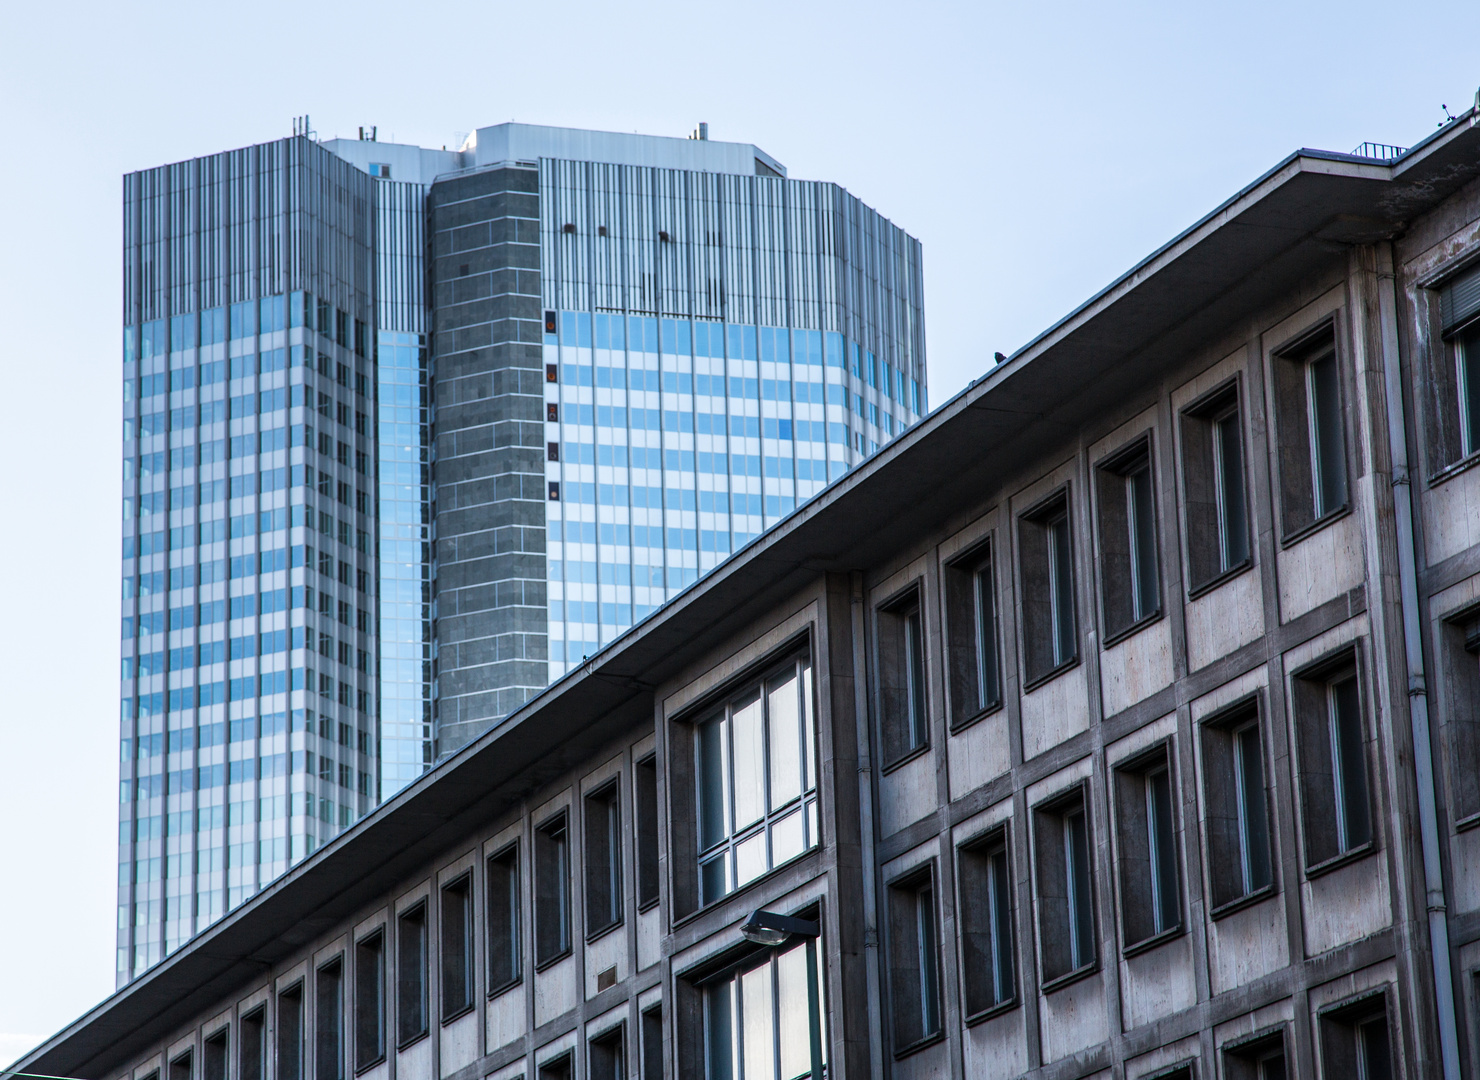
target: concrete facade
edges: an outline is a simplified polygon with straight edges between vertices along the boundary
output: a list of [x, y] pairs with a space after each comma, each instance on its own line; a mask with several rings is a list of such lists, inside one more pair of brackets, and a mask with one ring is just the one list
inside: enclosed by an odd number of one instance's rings
[[[101, 1080], [299, 1080], [542, 1077], [823, 1075], [861, 1077], [1480, 1077], [1480, 876], [1476, 873], [1480, 575], [1480, 453], [1452, 433], [1464, 383], [1462, 293], [1480, 255], [1480, 134], [1473, 111], [1393, 161], [1308, 151], [1293, 155], [856, 470], [155, 969], [20, 1062], [20, 1070]], [[807, 1012], [756, 1004], [782, 1000], [798, 936], [774, 948], [752, 944], [740, 927], [759, 908], [817, 922], [816, 1041], [799, 1068]], [[815, 793], [818, 822], [791, 858], [776, 736], [788, 714], [774, 696], [790, 670], [805, 671], [803, 805]], [[770, 844], [718, 886], [704, 873], [718, 804], [738, 838], [756, 798]], [[765, 686], [769, 765], [744, 765], [740, 744]]]

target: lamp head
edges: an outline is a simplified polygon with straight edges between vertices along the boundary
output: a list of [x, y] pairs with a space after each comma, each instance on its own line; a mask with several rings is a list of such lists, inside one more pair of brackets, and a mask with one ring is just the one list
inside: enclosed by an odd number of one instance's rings
[[760, 945], [772, 947], [783, 945], [791, 936], [816, 937], [820, 935], [820, 925], [815, 921], [796, 918], [757, 908], [740, 928], [742, 936], [747, 940]]

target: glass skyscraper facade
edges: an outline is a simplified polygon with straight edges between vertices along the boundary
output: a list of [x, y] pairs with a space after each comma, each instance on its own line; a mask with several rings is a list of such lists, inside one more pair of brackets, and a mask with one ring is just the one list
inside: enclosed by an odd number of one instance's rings
[[501, 125], [480, 130], [456, 151], [299, 136], [126, 176], [123, 371], [124, 464], [118, 982], [134, 977], [688, 585], [918, 419], [926, 400], [919, 243], [833, 184], [788, 180], [781, 164], [750, 145]]

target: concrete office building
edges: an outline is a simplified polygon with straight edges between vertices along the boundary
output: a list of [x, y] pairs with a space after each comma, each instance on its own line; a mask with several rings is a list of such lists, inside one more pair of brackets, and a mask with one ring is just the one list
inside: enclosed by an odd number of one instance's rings
[[1412, 149], [1295, 153], [699, 582], [35, 1052], [19, 1069], [88, 1080], [258, 1080], [756, 1077], [1336, 1078], [1480, 1077], [1480, 739], [1480, 634], [1480, 112], [1472, 110]]
[[145, 970], [390, 795], [679, 592], [919, 419], [926, 395], [918, 243], [835, 185], [786, 179], [784, 166], [752, 145], [508, 125], [480, 129], [456, 152], [357, 140], [314, 141], [305, 119], [292, 138], [132, 174], [125, 179], [123, 661], [117, 978]]

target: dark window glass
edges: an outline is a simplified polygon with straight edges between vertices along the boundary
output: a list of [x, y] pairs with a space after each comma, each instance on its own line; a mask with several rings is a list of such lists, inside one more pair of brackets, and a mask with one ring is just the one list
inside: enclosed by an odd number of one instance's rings
[[879, 680], [879, 708], [885, 765], [894, 763], [928, 743], [928, 724], [926, 706], [924, 628], [918, 590], [912, 590], [905, 598], [892, 602], [878, 612]]
[[585, 891], [587, 934], [596, 934], [622, 922], [621, 827], [621, 808], [618, 783], [614, 781], [586, 795], [584, 799], [585, 819]]
[[441, 889], [441, 1011], [444, 1022], [458, 1016], [472, 1007], [474, 988], [473, 909], [471, 875], [464, 875]]
[[1221, 410], [1213, 419], [1214, 437], [1214, 469], [1220, 564], [1220, 571], [1226, 571], [1243, 564], [1249, 557], [1248, 525], [1243, 462], [1242, 429], [1236, 399], [1234, 404]]
[[891, 1007], [894, 1021], [894, 1041], [896, 1052], [938, 1034], [941, 1029], [939, 965], [939, 943], [932, 874], [928, 871], [890, 885], [888, 918]]
[[1317, 516], [1321, 517], [1345, 506], [1347, 501], [1347, 483], [1340, 393], [1335, 352], [1331, 351], [1309, 362], [1307, 366], [1310, 399]]
[[1373, 838], [1367, 772], [1366, 740], [1355, 667], [1350, 662], [1292, 680], [1297, 723], [1302, 811], [1308, 865], [1316, 865], [1367, 845]]
[[489, 991], [495, 993], [521, 980], [521, 926], [519, 848], [515, 842], [488, 859], [487, 879], [489, 974]]
[[1209, 720], [1202, 728], [1203, 779], [1206, 810], [1203, 824], [1207, 835], [1208, 869], [1214, 910], [1268, 888], [1273, 881], [1269, 843], [1269, 796], [1264, 784], [1264, 753], [1259, 734], [1259, 712], [1252, 702]]
[[1394, 1074], [1385, 996], [1377, 996], [1327, 1011], [1320, 1016], [1320, 1049], [1323, 1076], [1350, 1078], [1354, 1080], [1392, 1080]]
[[1039, 934], [1044, 981], [1049, 982], [1092, 966], [1097, 960], [1096, 926], [1093, 905], [1093, 872], [1084, 789], [1080, 787], [1036, 809], [1034, 816], [1034, 842], [1038, 896]]
[[1129, 449], [1118, 452], [1095, 469], [1097, 489], [1100, 575], [1106, 636], [1119, 634], [1161, 611], [1158, 539], [1149, 440], [1141, 439]]
[[960, 849], [958, 854], [959, 912], [962, 942], [962, 960], [967, 1016], [978, 1014], [1015, 998], [1011, 882], [1005, 831], [999, 830]]
[[428, 1029], [427, 973], [428, 951], [426, 905], [419, 902], [415, 907], [399, 915], [397, 921], [397, 1023], [398, 1044], [404, 1046], [425, 1034]]
[[535, 913], [536, 963], [541, 965], [566, 954], [571, 948], [570, 925], [570, 868], [569, 843], [566, 814], [562, 813], [539, 827], [535, 833]]
[[356, 943], [355, 952], [355, 1058], [357, 1071], [381, 1060], [385, 1054], [385, 933], [378, 930]]
[[1077, 632], [1075, 612], [1072, 537], [1068, 514], [1067, 492], [1063, 492], [1022, 519], [1019, 527], [1022, 607], [1026, 676], [1029, 683], [1042, 678], [1077, 658]]
[[634, 765], [634, 809], [636, 820], [637, 897], [639, 911], [648, 907], [659, 900], [659, 879], [658, 824], [659, 818], [656, 756], [650, 756]]
[[591, 1040], [588, 1047], [588, 1080], [625, 1080], [626, 1074], [625, 1048], [622, 1028], [618, 1027]]
[[1274, 366], [1275, 398], [1279, 445], [1279, 475], [1283, 532], [1287, 537], [1346, 507], [1348, 499], [1344, 428], [1338, 360], [1333, 329], [1327, 327], [1308, 341], [1276, 357]]
[[664, 1080], [662, 1011], [660, 1007], [654, 1007], [643, 1012], [641, 1016], [642, 1058], [642, 1080]]
[[241, 1021], [241, 1029], [239, 1047], [239, 1080], [263, 1080], [267, 1048], [266, 1043], [266, 1030], [264, 1009], [259, 1009], [244, 1016]]
[[193, 1055], [188, 1052], [172, 1060], [169, 1065], [168, 1072], [169, 1080], [192, 1080], [193, 1072]]
[[989, 546], [959, 562], [948, 565], [945, 573], [949, 677], [951, 681], [951, 721], [954, 728], [1001, 703], [993, 556]]
[[278, 994], [277, 1011], [276, 1080], [304, 1080], [303, 1071], [304, 1010], [302, 985], [299, 984]]
[[205, 1039], [203, 1044], [202, 1065], [202, 1080], [226, 1080], [228, 1047], [228, 1031], [224, 1028]]
[[342, 963], [337, 959], [317, 970], [315, 984], [315, 1080], [342, 1080], [344, 1075], [343, 1034], [343, 990]]

